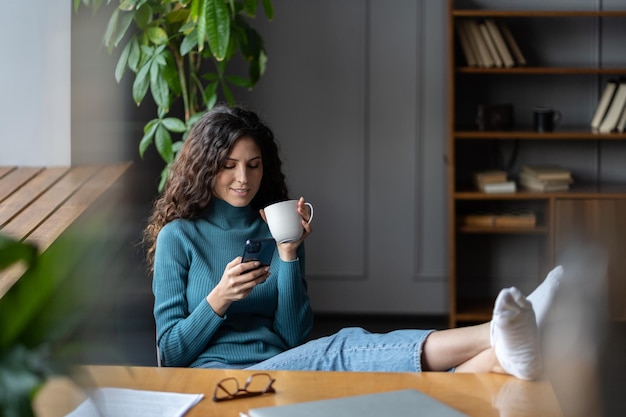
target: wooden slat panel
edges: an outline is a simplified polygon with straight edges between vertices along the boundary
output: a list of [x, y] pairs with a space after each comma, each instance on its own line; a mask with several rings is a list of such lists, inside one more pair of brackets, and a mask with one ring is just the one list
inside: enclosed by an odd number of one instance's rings
[[[131, 163], [121, 163], [116, 165], [42, 168], [8, 167], [0, 167], [0, 190], [6, 190], [6, 198], [0, 201], [0, 233], [37, 244], [42, 253], [83, 213], [125, 173]], [[25, 266], [20, 263], [0, 272], [0, 297], [2, 297], [25, 272]]]
[[21, 189], [22, 186], [29, 181], [44, 169], [41, 167], [20, 167], [13, 169], [13, 168], [5, 170], [4, 168], [10, 168], [8, 167], [0, 167], [0, 203], [7, 198], [7, 197]]
[[27, 240], [35, 243], [42, 251], [48, 248], [61, 233], [72, 223], [92, 204], [108, 189], [114, 184], [130, 165], [130, 163], [115, 165], [105, 166], [86, 182], [58, 209], [32, 232]]
[[22, 239], [26, 238], [46, 219], [56, 211], [63, 202], [67, 199], [91, 177], [96, 172], [98, 168], [93, 166], [81, 166], [72, 169], [58, 181], [49, 188], [35, 200], [12, 219], [1, 231], [6, 234], [15, 238]]
[[0, 179], [6, 175], [8, 173], [16, 169], [18, 167], [10, 166], [0, 166]]
[[[21, 186], [18, 193], [14, 193], [10, 196], [0, 203], [0, 233], [5, 233], [4, 229], [8, 222], [20, 213], [62, 177], [70, 169], [67, 167], [59, 167], [57, 168], [49, 168], [42, 171], [25, 184]], [[24, 236], [18, 236], [20, 239]]]

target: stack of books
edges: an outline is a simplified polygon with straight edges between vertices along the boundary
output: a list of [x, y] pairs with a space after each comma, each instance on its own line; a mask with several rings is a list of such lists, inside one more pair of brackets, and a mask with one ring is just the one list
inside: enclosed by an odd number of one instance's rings
[[594, 113], [591, 123], [592, 130], [602, 133], [620, 132], [624, 132], [626, 125], [626, 80], [609, 79], [607, 82]]
[[474, 185], [481, 191], [487, 193], [511, 193], [516, 191], [516, 182], [508, 180], [507, 173], [501, 170], [490, 170], [488, 171], [483, 171], [474, 173]]
[[486, 18], [482, 20], [474, 19], [458, 19], [456, 22], [456, 30], [461, 48], [468, 66], [487, 68], [493, 67], [502, 68], [502, 67], [509, 68], [515, 66], [522, 66], [526, 65], [526, 60], [510, 30], [504, 21], [497, 21], [491, 18]]
[[570, 171], [555, 165], [525, 165], [519, 175], [519, 181], [520, 185], [527, 189], [535, 191], [553, 192], [558, 191], [564, 191], [568, 190], [573, 182], [573, 179]]

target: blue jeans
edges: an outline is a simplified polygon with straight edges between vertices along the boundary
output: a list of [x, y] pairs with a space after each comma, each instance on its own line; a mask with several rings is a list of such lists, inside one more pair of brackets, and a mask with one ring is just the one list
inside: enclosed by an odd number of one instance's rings
[[253, 370], [303, 370], [368, 372], [366, 371], [389, 372], [421, 372], [421, 357], [423, 345], [427, 337], [434, 330], [399, 330], [381, 334], [371, 333], [361, 328], [346, 328], [333, 335], [317, 339], [284, 352], [264, 361], [247, 368]]

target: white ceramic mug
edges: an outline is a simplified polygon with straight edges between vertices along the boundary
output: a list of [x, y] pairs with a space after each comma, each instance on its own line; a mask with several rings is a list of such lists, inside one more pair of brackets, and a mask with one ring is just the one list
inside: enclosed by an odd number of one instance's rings
[[[298, 200], [288, 200], [272, 204], [264, 208], [266, 219], [272, 236], [277, 242], [282, 243], [299, 240], [303, 233], [303, 228], [301, 223], [302, 219], [297, 210]], [[313, 217], [313, 206], [309, 203], [304, 203], [310, 208], [310, 217], [307, 223], [310, 223]]]

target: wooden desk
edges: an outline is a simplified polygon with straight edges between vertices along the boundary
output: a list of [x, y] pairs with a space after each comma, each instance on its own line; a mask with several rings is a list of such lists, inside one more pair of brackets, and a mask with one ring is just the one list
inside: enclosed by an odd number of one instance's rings
[[[0, 233], [18, 239], [35, 243], [41, 252], [45, 251], [62, 233], [106, 191], [110, 188], [129, 167], [131, 163], [121, 163], [104, 166], [44, 167], [0, 167]], [[0, 298], [23, 274], [25, 269], [24, 265], [17, 264], [12, 267], [0, 272]]]
[[[114, 387], [186, 393], [203, 393], [206, 397], [185, 416], [192, 417], [239, 417], [239, 412], [254, 408], [410, 388], [419, 390], [471, 416], [544, 417], [563, 417], [550, 383], [543, 381], [533, 382], [523, 381], [509, 376], [494, 374], [414, 373], [374, 373], [275, 371], [269, 372], [275, 379], [276, 393], [259, 397], [215, 403], [211, 400], [216, 382], [227, 377], [234, 377], [243, 382], [252, 371], [178, 368], [125, 367], [114, 366], [88, 366], [81, 369], [85, 372], [83, 381], [91, 380], [99, 387]], [[71, 388], [67, 381], [55, 381], [47, 386], [36, 399], [38, 417], [53, 417], [62, 416], [73, 409], [84, 397]]]

